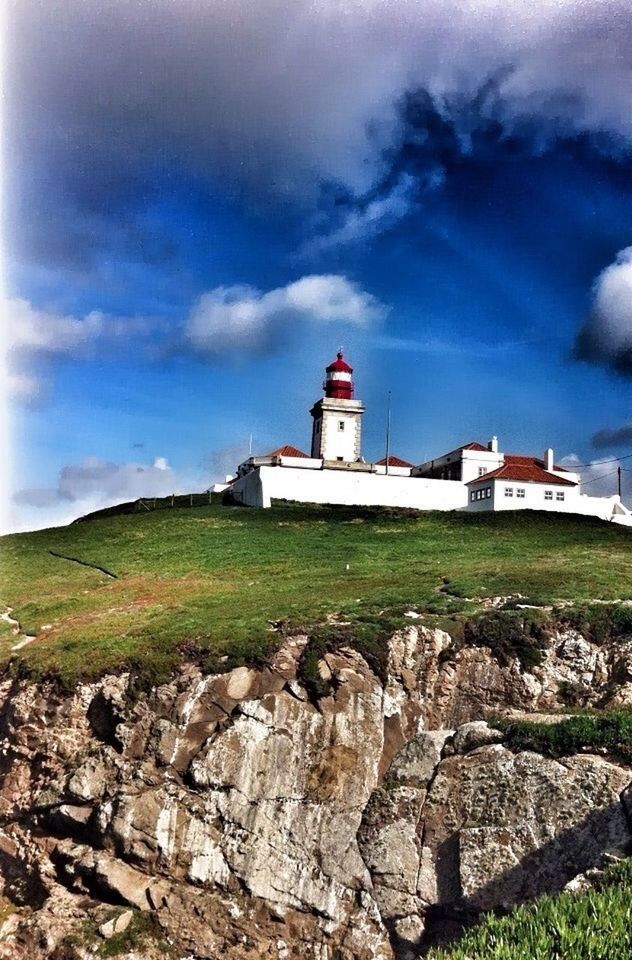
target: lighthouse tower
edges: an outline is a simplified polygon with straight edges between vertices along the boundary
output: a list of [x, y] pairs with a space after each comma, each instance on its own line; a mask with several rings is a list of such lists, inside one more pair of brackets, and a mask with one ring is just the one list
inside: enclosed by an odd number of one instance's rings
[[326, 367], [326, 377], [323, 387], [325, 396], [316, 402], [310, 412], [313, 418], [311, 457], [333, 462], [357, 462], [361, 456], [361, 419], [365, 409], [364, 404], [360, 401], [353, 399], [352, 367], [344, 360], [342, 350], [338, 350], [337, 359]]

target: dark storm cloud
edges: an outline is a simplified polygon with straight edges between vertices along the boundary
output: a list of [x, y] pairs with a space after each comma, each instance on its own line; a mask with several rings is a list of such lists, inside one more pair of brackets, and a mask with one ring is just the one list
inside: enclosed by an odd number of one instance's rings
[[591, 440], [592, 446], [596, 449], [601, 449], [618, 447], [627, 444], [632, 444], [632, 424], [628, 424], [617, 428], [603, 428], [594, 434]]
[[[393, 223], [414, 191], [406, 180], [394, 178], [386, 205], [370, 193], [394, 175], [388, 156], [404, 161], [401, 118], [395, 107], [408, 90], [425, 90], [435, 126], [416, 123], [418, 150], [423, 130], [429, 138], [445, 136], [440, 120], [445, 104], [463, 102], [456, 143], [446, 142], [443, 162], [472, 151], [470, 127], [477, 112], [491, 111], [506, 134], [527, 119], [545, 127], [554, 118], [556, 130], [629, 138], [632, 132], [628, 96], [631, 29], [628, 4], [622, 0], [589, 0], [581, 4], [554, 4], [541, 0], [525, 5], [428, 0], [423, 6], [413, 0], [350, 0], [342, 12], [339, 4], [312, 4], [308, 0], [216, 3], [121, 0], [91, 4], [79, 0], [13, 0], [7, 71], [8, 182], [11, 196], [8, 224], [16, 251], [35, 261], [86, 265], [93, 246], [104, 246], [140, 228], [132, 213], [158, 197], [170, 177], [224, 180], [237, 195], [309, 207], [323, 182], [336, 183], [352, 197], [364, 197], [360, 219], [345, 226], [339, 240]], [[149, 235], [148, 256], [165, 257], [172, 253]], [[497, 93], [475, 100], [488, 77], [493, 77]], [[486, 146], [480, 137], [474, 146], [480, 151]]]

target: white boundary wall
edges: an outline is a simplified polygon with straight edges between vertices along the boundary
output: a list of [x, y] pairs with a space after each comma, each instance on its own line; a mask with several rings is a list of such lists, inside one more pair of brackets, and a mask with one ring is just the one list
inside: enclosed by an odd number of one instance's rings
[[[323, 461], [293, 458], [296, 466], [259, 465], [232, 483], [231, 492], [236, 501], [247, 506], [269, 508], [273, 499], [308, 503], [398, 507], [422, 510], [470, 510], [477, 511], [530, 509], [584, 515], [632, 527], [632, 516], [617, 496], [596, 497], [580, 494], [576, 489], [566, 486], [546, 485], [554, 491], [552, 501], [544, 501], [544, 486], [539, 484], [521, 484], [504, 481], [492, 481], [492, 498], [469, 503], [470, 489], [462, 482], [343, 470], [314, 468]], [[514, 496], [505, 499], [504, 486], [514, 486]], [[525, 488], [525, 498], [517, 498], [515, 490], [518, 485]], [[557, 501], [554, 496], [558, 489], [565, 492], [565, 501]]]
[[416, 478], [331, 469], [313, 470], [290, 467], [259, 466], [234, 482], [230, 490], [236, 501], [250, 506], [269, 507], [273, 499], [325, 504], [390, 506], [423, 510], [462, 510], [467, 508], [468, 490], [461, 482]]

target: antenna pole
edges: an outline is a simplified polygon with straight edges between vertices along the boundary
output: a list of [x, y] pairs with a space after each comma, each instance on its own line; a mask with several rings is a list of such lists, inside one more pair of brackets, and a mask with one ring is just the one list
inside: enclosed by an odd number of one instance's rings
[[249, 440], [249, 456], [252, 456], [252, 449], [253, 437], [252, 433], [250, 433]]
[[618, 492], [619, 500], [621, 497], [621, 469], [620, 464], [617, 469], [618, 481]]
[[389, 474], [390, 435], [391, 431], [391, 391], [388, 391], [387, 400], [387, 411], [386, 434], [386, 456], [385, 473]]

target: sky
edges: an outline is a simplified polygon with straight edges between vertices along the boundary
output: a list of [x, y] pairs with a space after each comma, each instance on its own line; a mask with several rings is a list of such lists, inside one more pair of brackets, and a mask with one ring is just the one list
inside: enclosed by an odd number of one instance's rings
[[[538, 454], [552, 445], [558, 461], [585, 464], [586, 492], [614, 493], [616, 481], [600, 463], [632, 452], [632, 25], [628, 0], [389, 0], [93, 0], [9, 0], [4, 53], [3, 181], [4, 385], [9, 392], [10, 453], [7, 530], [57, 525], [110, 502], [206, 489], [254, 450], [261, 454], [287, 442], [309, 451], [312, 403], [320, 396], [324, 368], [341, 344], [355, 371], [356, 396], [366, 401], [362, 452], [368, 461], [383, 456], [387, 395], [392, 392], [392, 452], [417, 463], [471, 440], [499, 435], [501, 450]], [[632, 505], [632, 472], [624, 473], [626, 498]]]

